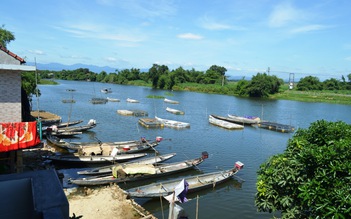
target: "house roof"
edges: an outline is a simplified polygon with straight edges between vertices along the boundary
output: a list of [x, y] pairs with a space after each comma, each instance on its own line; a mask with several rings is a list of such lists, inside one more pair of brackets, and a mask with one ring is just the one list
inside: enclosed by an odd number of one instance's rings
[[0, 50], [4, 51], [6, 53], [19, 61], [20, 61], [21, 65], [22, 64], [26, 63], [24, 59], [13, 53], [1, 45], [0, 46]]

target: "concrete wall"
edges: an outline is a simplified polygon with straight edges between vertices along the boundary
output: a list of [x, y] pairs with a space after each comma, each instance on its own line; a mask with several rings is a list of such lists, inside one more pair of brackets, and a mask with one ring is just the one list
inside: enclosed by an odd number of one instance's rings
[[22, 122], [21, 97], [21, 73], [14, 71], [7, 72], [3, 70], [0, 70], [0, 122]]
[[21, 64], [19, 60], [18, 60], [1, 50], [0, 51], [0, 64], [16, 65], [20, 65]]

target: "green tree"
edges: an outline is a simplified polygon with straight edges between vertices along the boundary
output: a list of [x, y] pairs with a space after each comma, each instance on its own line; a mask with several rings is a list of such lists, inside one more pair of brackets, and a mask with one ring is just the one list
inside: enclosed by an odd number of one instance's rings
[[[168, 74], [169, 70], [167, 66], [163, 65], [153, 64], [153, 65], [149, 70], [149, 79], [151, 79], [153, 88], [157, 88], [159, 83], [158, 82], [159, 79], [161, 75], [166, 74]], [[160, 84], [162, 84], [161, 82]]]
[[247, 92], [250, 97], [267, 97], [271, 94], [275, 94], [275, 93], [279, 92], [280, 85], [283, 83], [282, 80], [273, 75], [272, 76], [265, 74], [267, 73], [260, 74], [262, 73], [257, 73], [256, 76], [253, 76], [250, 82], [247, 86]]
[[15, 37], [12, 32], [9, 31], [4, 28], [5, 26], [6, 25], [2, 25], [0, 28], [0, 45], [6, 48], [9, 43], [14, 40], [15, 40]]
[[306, 76], [308, 77], [301, 78], [297, 85], [297, 90], [303, 91], [314, 90], [322, 90], [322, 84], [318, 78], [316, 77], [310, 76]]
[[247, 88], [249, 84], [249, 81], [248, 81], [243, 78], [244, 79], [242, 79], [237, 82], [234, 92], [235, 90], [235, 93], [241, 96], [244, 96], [248, 94], [247, 90], [248, 92], [248, 89]]
[[329, 122], [321, 120], [312, 123], [308, 129], [299, 129], [289, 141], [286, 149], [283, 154], [274, 155], [261, 165], [258, 171], [257, 191], [255, 201], [259, 211], [264, 211], [269, 212], [280, 211], [283, 218], [351, 218], [351, 190], [350, 186], [351, 180], [351, 125], [345, 123], [341, 121], [335, 122]]
[[339, 90], [341, 87], [341, 82], [334, 78], [330, 78], [332, 79], [328, 79], [323, 82], [322, 81], [323, 89], [328, 90]]

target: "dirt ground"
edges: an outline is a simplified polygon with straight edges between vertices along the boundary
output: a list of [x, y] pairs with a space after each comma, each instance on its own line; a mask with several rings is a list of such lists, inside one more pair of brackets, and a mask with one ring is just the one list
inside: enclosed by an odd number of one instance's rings
[[[69, 202], [69, 206], [70, 218], [95, 219], [97, 218], [102, 219], [112, 219], [110, 218], [119, 219], [132, 219], [143, 218], [154, 219], [156, 218], [140, 206], [131, 199], [127, 199], [126, 196], [120, 188], [116, 185], [103, 186], [105, 187], [94, 188], [64, 189], [64, 191]], [[43, 161], [42, 157], [55, 151], [45, 144], [41, 147], [23, 151], [23, 157], [24, 171], [29, 171], [49, 168], [53, 167], [46, 166]]]
[[109, 219], [113, 218], [120, 219], [155, 218], [138, 205], [131, 200], [127, 199], [125, 195], [120, 188], [116, 185], [110, 185], [112, 186], [103, 187], [96, 189], [85, 188], [80, 192], [75, 192], [68, 195], [66, 190], [66, 192], [69, 203], [70, 213], [70, 218], [78, 218], [82, 216], [81, 218], [86, 219]]

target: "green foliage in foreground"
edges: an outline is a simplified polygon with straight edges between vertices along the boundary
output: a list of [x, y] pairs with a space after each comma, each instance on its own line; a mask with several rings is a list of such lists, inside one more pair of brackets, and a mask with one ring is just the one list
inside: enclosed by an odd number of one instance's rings
[[314, 122], [308, 129], [301, 129], [297, 130], [292, 139], [289, 140], [288, 145], [284, 153], [273, 156], [260, 166], [258, 172], [257, 191], [255, 199], [256, 205], [260, 211], [274, 212], [279, 211], [282, 213], [282, 218], [351, 218], [351, 212], [351, 125], [341, 122], [329, 122], [323, 120]]

